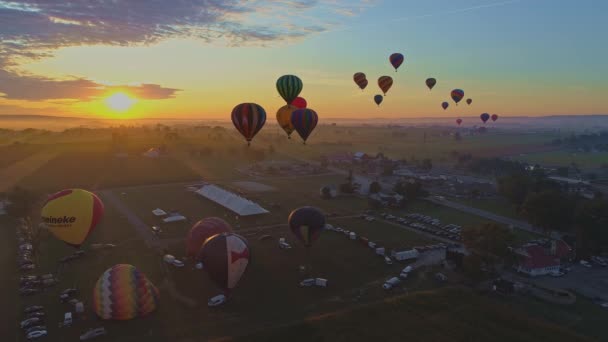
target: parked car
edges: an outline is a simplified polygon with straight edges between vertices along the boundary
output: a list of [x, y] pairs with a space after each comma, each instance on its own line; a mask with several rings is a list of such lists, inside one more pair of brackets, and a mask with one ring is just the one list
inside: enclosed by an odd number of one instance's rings
[[24, 313], [26, 314], [34, 312], [43, 311], [45, 307], [37, 305], [32, 305], [34, 306], [30, 306], [24, 309]]
[[34, 331], [43, 330], [47, 330], [46, 326], [40, 325], [35, 325], [37, 326], [32, 326], [26, 329], [25, 332], [26, 335]]
[[177, 267], [183, 267], [184, 265], [184, 263], [180, 260], [177, 259], [173, 260], [172, 264]]
[[560, 277], [564, 275], [565, 274], [564, 272], [554, 271], [555, 272], [551, 272], [550, 275], [554, 277]]
[[315, 285], [315, 279], [313, 278], [308, 278], [310, 279], [305, 279], [300, 282], [300, 286], [303, 287], [310, 287], [314, 285]]
[[26, 337], [28, 340], [32, 340], [40, 338], [46, 336], [48, 334], [46, 330], [38, 330], [36, 331], [32, 331], [32, 332], [27, 334]]
[[80, 336], [80, 341], [86, 341], [97, 337], [106, 335], [108, 333], [107, 332], [104, 327], [99, 327], [101, 328], [90, 329]]
[[591, 259], [592, 262], [603, 267], [604, 267], [608, 266], [608, 264], [603, 258], [596, 256], [592, 256]]
[[61, 302], [66, 302], [72, 297], [78, 293], [78, 290], [73, 288], [68, 288], [61, 292], [60, 297]]
[[33, 288], [20, 288], [19, 293], [23, 296], [27, 296], [39, 293], [40, 291], [39, 289]]
[[38, 312], [32, 312], [27, 315], [27, 319], [28, 318], [36, 317], [44, 319], [45, 315], [45, 313], [41, 311], [36, 311]]
[[41, 275], [39, 278], [43, 280], [48, 279], [53, 279], [55, 278], [53, 274], [43, 274], [45, 275]]
[[32, 275], [28, 275], [24, 276], [21, 276], [20, 279], [21, 282], [29, 281], [38, 280], [38, 276]]
[[160, 227], [156, 226], [151, 226], [151, 230], [156, 234], [158, 234], [162, 233], [162, 229], [161, 231]]
[[392, 289], [392, 288], [400, 283], [400, 279], [396, 277], [394, 277], [389, 279], [382, 285], [383, 289], [388, 290]]
[[20, 326], [22, 329], [26, 329], [42, 322], [42, 319], [41, 319], [37, 317], [32, 317], [34, 318], [29, 318], [24, 320], [20, 322]]
[[211, 298], [208, 302], [208, 306], [211, 307], [219, 306], [220, 305], [224, 303], [225, 303], [226, 299], [225, 295], [221, 294]]
[[590, 268], [593, 266], [587, 261], [585, 260], [580, 260], [580, 264], [585, 267]]

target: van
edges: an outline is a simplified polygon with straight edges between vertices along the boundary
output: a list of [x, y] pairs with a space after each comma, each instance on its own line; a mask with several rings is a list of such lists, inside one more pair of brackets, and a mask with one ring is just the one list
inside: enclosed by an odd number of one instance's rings
[[72, 313], [70, 312], [66, 312], [64, 315], [64, 317], [63, 326], [67, 326], [68, 327], [72, 325], [73, 321], [72, 317]]

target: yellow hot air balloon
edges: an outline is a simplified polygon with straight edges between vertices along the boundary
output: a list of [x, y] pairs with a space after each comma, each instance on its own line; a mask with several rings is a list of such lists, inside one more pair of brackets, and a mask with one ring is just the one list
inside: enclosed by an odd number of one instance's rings
[[294, 127], [291, 121], [292, 112], [299, 108], [292, 105], [285, 105], [278, 110], [276, 115], [277, 121], [281, 127], [287, 134], [290, 140], [290, 134], [294, 131]]
[[104, 212], [104, 207], [102, 201], [93, 193], [80, 189], [67, 189], [56, 193], [50, 196], [41, 211], [42, 221], [53, 235], [66, 243], [75, 247], [79, 247], [94, 229], [100, 221]]

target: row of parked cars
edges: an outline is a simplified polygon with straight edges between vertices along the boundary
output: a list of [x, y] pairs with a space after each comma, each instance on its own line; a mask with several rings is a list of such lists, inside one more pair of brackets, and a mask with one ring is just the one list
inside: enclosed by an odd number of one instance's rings
[[[455, 241], [461, 241], [461, 233], [462, 227], [454, 224], [442, 224], [440, 220], [429, 216], [417, 213], [411, 213], [404, 216], [406, 217], [399, 217], [386, 213], [382, 213], [379, 215], [385, 219], [395, 221], [399, 223], [419, 230], [425, 232]], [[369, 215], [365, 215], [364, 218], [369, 221]]]
[[49, 335], [45, 323], [45, 310], [43, 306], [34, 305], [24, 308], [24, 319], [20, 323], [20, 327], [28, 340], [32, 340], [40, 338]]
[[58, 281], [53, 274], [45, 274], [43, 275], [24, 275], [20, 277], [20, 286], [19, 293], [23, 296], [27, 296], [35, 294], [41, 292], [45, 289], [56, 285]]
[[30, 226], [26, 221], [22, 219], [19, 223], [16, 234], [17, 238], [18, 252], [17, 265], [22, 272], [26, 272], [34, 270], [36, 268], [36, 264], [34, 259], [34, 255], [33, 232]]

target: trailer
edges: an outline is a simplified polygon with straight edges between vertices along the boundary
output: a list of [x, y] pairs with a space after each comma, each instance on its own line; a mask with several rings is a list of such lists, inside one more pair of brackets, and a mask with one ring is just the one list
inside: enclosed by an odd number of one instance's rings
[[327, 287], [327, 284], [328, 280], [323, 278], [316, 278], [315, 281], [315, 285], [321, 287]]
[[409, 250], [397, 252], [393, 251], [390, 255], [398, 261], [403, 261], [407, 260], [416, 259], [419, 257], [419, 253], [416, 249], [413, 249]]
[[378, 255], [384, 256], [385, 254], [385, 249], [384, 247], [380, 247], [375, 249], [375, 253]]

